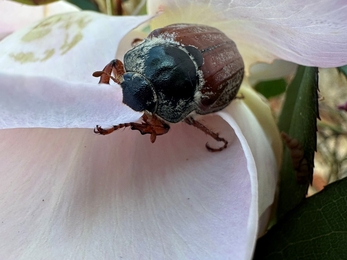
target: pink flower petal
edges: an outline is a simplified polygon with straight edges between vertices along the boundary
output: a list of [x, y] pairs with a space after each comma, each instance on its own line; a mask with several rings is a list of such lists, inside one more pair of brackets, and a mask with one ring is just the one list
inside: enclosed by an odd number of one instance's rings
[[1, 221], [0, 238], [0, 251], [4, 258], [60, 258], [113, 259], [122, 257], [126, 259], [153, 258], [197, 259], [244, 258], [252, 253], [248, 246], [250, 242], [249, 233], [254, 234], [250, 243], [254, 244], [257, 222], [257, 211], [251, 210], [258, 202], [253, 199], [257, 184], [253, 174], [249, 175], [248, 170], [254, 171], [254, 161], [241, 151], [245, 141], [240, 142], [226, 122], [217, 117], [207, 117], [203, 120], [231, 141], [229, 147], [221, 153], [209, 153], [204, 146], [205, 142], [215, 145], [203, 132], [185, 124], [175, 124], [167, 135], [158, 137], [156, 143], [151, 144], [148, 136], [142, 136], [136, 131], [125, 130], [106, 137], [94, 135], [91, 131], [74, 129], [57, 130], [31, 129], [1, 130], [0, 169], [1, 178], [0, 187], [0, 217]]
[[221, 29], [237, 43], [238, 47], [246, 62], [247, 67], [257, 61], [270, 62], [277, 58], [308, 66], [333, 67], [347, 64], [347, 6], [344, 0], [323, 0], [311, 2], [297, 0], [277, 1], [268, 0], [246, 1], [241, 0], [231, 1], [220, 1], [216, 0], [204, 1], [168, 0], [149, 0], [147, 6], [150, 13], [155, 13], [159, 9], [164, 10], [162, 17], [170, 23], [184, 22], [208, 24]]
[[[240, 140], [247, 158], [254, 157], [254, 164], [249, 161], [249, 172], [255, 174], [252, 178], [258, 179], [259, 183], [256, 188], [263, 197], [260, 198], [259, 207], [259, 215], [263, 214], [266, 209], [273, 203], [274, 196], [278, 176], [277, 164], [270, 144], [261, 127], [250, 110], [246, 108], [244, 104], [236, 105], [236, 102], [234, 102], [224, 110], [218, 114], [232, 126]], [[258, 146], [260, 142], [262, 145]], [[252, 170], [256, 168], [256, 171]]]
[[246, 259], [251, 259], [252, 255], [252, 248], [254, 248], [256, 239], [258, 235], [264, 233], [267, 227], [269, 210], [273, 203], [276, 191], [276, 186], [278, 179], [278, 166], [272, 149], [269, 141], [258, 122], [252, 113], [243, 103], [239, 104], [235, 101], [224, 110], [217, 113], [232, 126], [241, 143], [245, 155], [248, 159], [247, 164], [248, 171], [250, 175], [251, 183], [252, 201], [250, 209], [250, 217], [248, 222], [247, 239], [245, 250]]

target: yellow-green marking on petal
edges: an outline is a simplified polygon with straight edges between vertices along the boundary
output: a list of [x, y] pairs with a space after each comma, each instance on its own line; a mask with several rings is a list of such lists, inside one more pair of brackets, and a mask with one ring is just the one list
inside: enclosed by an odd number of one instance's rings
[[53, 26], [59, 23], [62, 19], [62, 17], [58, 15], [47, 18], [47, 19], [44, 20], [37, 25], [31, 30], [22, 37], [22, 40], [26, 42], [30, 42], [44, 37], [50, 33], [52, 29]]
[[23, 53], [25, 52], [23, 52], [19, 52], [21, 53], [13, 54], [11, 52], [10, 57], [11, 57], [15, 60], [21, 63], [32, 62], [36, 62], [40, 60], [34, 56], [36, 55], [32, 52]]
[[45, 56], [40, 60], [43, 61], [47, 60], [54, 55], [55, 51], [54, 49], [50, 49], [45, 51]]
[[26, 53], [22, 52], [15, 54], [10, 54], [10, 58], [11, 57], [18, 62], [22, 63], [43, 61], [47, 60], [54, 55], [55, 51], [54, 49], [49, 49], [44, 52], [44, 56], [41, 58], [37, 57], [33, 52], [28, 52]]
[[72, 39], [69, 39], [69, 35], [66, 35], [66, 37], [64, 43], [60, 48], [62, 52], [61, 53], [62, 55], [66, 53], [71, 49], [81, 40], [82, 40], [83, 36], [81, 33], [77, 33], [79, 34], [74, 35]]
[[22, 63], [42, 62], [50, 59], [53, 55], [58, 54], [63, 55], [67, 53], [77, 45], [83, 38], [83, 30], [93, 19], [86, 13], [73, 12], [75, 13], [67, 13], [50, 17], [42, 21], [35, 26], [21, 37], [21, 39], [23, 46], [21, 52], [13, 52], [8, 55], [16, 61]]
[[22, 41], [26, 42], [30, 42], [43, 37], [47, 35], [51, 32], [51, 28], [34, 28], [34, 29], [26, 34], [22, 37]]

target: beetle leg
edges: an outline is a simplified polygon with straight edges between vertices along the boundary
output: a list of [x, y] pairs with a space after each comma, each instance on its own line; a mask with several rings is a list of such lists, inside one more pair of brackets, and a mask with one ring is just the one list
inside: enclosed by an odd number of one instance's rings
[[[115, 59], [110, 62], [110, 63], [106, 65], [102, 71], [95, 71], [92, 75], [95, 77], [100, 77], [99, 85], [101, 83], [109, 84], [110, 80], [111, 79], [118, 84], [121, 84], [123, 76], [125, 72], [124, 66], [122, 62], [120, 60], [116, 59]], [[110, 75], [113, 73], [114, 76]]]
[[121, 128], [131, 127], [132, 130], [136, 130], [140, 131], [142, 135], [147, 134], [151, 134], [151, 139], [152, 143], [155, 141], [157, 133], [156, 135], [155, 131], [152, 128], [152, 126], [146, 123], [139, 123], [132, 122], [128, 123], [125, 123], [111, 126], [113, 127], [111, 128], [105, 129], [98, 125], [97, 124], [94, 130], [94, 133], [103, 135], [107, 135]]
[[195, 120], [191, 117], [187, 117], [184, 121], [185, 122], [188, 124], [193, 126], [201, 130], [214, 139], [219, 142], [224, 142], [224, 146], [223, 146], [219, 148], [214, 148], [210, 147], [208, 143], [205, 145], [208, 151], [213, 152], [218, 152], [224, 150], [226, 147], [227, 149], [228, 141], [221, 137], [218, 136], [220, 135], [216, 133], [207, 128], [206, 126]]
[[157, 116], [146, 113], [144, 113], [142, 117], [143, 121], [145, 121], [141, 124], [141, 128], [140, 130], [138, 126], [136, 127], [132, 127], [133, 131], [135, 129], [140, 131], [142, 135], [147, 133], [151, 135], [150, 139], [152, 143], [154, 143], [157, 135], [161, 135], [165, 134], [169, 131], [170, 127], [167, 123], [157, 117]]
[[95, 129], [94, 128], [94, 133], [105, 135], [109, 134], [121, 128], [129, 127], [133, 130], [138, 130], [143, 135], [148, 134], [152, 135], [150, 137], [151, 142], [154, 143], [157, 135], [161, 135], [165, 134], [169, 131], [170, 127], [169, 125], [162, 120], [157, 117], [156, 116], [145, 113], [142, 117], [143, 121], [142, 123], [136, 123], [134, 122], [126, 123], [115, 125], [111, 128], [107, 129], [105, 129], [97, 125]]
[[[121, 128], [130, 127], [131, 127], [135, 124], [139, 124], [138, 123], [134, 123], [130, 122], [132, 123], [125, 123], [111, 126], [113, 128], [105, 129], [98, 125], [97, 124], [94, 130], [94, 133], [102, 135], [106, 135], [110, 134], [115, 131]], [[139, 125], [141, 125], [140, 123]]]

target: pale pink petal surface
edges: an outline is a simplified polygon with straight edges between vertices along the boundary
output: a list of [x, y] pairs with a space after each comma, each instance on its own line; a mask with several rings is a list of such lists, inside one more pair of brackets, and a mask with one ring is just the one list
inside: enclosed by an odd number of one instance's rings
[[64, 1], [59, 1], [46, 5], [36, 6], [32, 6], [26, 5], [11, 1], [6, 0], [2, 0], [0, 3], [0, 40], [9, 34], [29, 24], [37, 21], [45, 17], [61, 13], [75, 11], [80, 10], [77, 7]]
[[[270, 62], [274, 59], [278, 58], [307, 66], [334, 67], [347, 64], [347, 6], [345, 0], [326, 0], [312, 1], [290, 0], [255, 0], [249, 1], [237, 0], [233, 1], [203, 0], [148, 0], [148, 7], [149, 13], [155, 13], [159, 9], [163, 11], [161, 23], [186, 22], [191, 22], [207, 24], [222, 29], [232, 39], [236, 42], [241, 53], [245, 59], [247, 67], [257, 61]], [[206, 15], [207, 10], [210, 10], [211, 15]], [[177, 15], [176, 9], [181, 15]]]
[[[82, 129], [48, 130], [30, 129], [2, 130], [0, 158], [7, 158], [7, 162], [1, 164], [1, 173], [0, 220], [2, 224], [0, 230], [0, 252], [5, 259], [32, 258], [40, 259], [53, 256], [57, 258], [113, 259], [122, 257], [126, 259], [150, 258], [157, 259], [223, 259], [232, 257], [241, 259], [248, 258], [251, 253], [256, 234], [258, 217], [256, 195], [256, 166], [244, 137], [239, 136], [239, 140], [226, 122], [217, 117], [206, 117], [204, 122], [221, 132], [230, 142], [230, 146], [223, 152], [210, 154], [203, 145], [208, 141], [213, 145], [217, 145], [201, 132], [185, 124], [173, 125], [169, 134], [159, 137], [155, 144], [151, 144], [147, 136], [141, 136], [138, 132], [127, 130], [106, 137], [96, 136], [91, 131]], [[246, 125], [260, 131], [257, 141], [257, 147], [264, 147], [259, 156], [271, 153], [257, 121], [247, 120]], [[242, 116], [248, 113], [240, 101], [231, 106]], [[261, 157], [267, 161], [272, 159]]]

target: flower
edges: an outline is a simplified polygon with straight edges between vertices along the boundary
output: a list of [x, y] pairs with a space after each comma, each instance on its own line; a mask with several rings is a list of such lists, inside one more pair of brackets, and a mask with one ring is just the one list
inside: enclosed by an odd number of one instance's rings
[[[270, 111], [262, 100], [245, 87], [240, 90], [246, 98], [235, 100], [223, 111], [201, 118], [204, 123], [230, 141], [229, 147], [222, 152], [210, 154], [203, 145], [210, 140], [205, 134], [183, 123], [173, 124], [168, 134], [158, 137], [155, 143], [151, 144], [148, 137], [127, 129], [105, 137], [95, 135], [90, 128], [97, 124], [105, 126], [137, 120], [142, 115], [121, 104], [121, 89], [115, 85], [97, 85], [97, 79], [91, 77], [92, 71], [99, 70], [115, 56], [117, 48], [124, 51], [131, 41], [126, 36], [130, 30], [150, 19], [160, 6], [163, 13], [153, 20], [153, 26], [166, 23], [160, 19], [176, 18], [175, 22], [193, 22], [193, 18], [205, 17], [203, 22], [226, 28], [225, 33], [235, 32], [235, 41], [240, 45], [243, 39], [245, 45], [239, 50], [244, 54], [248, 72], [253, 61], [269, 61], [277, 57], [304, 64], [336, 66], [345, 61], [341, 55], [346, 47], [338, 44], [344, 36], [337, 35], [328, 46], [323, 45], [329, 28], [315, 36], [310, 34], [311, 39], [322, 39], [316, 47], [323, 54], [328, 53], [333, 46], [337, 55], [328, 60], [324, 56], [318, 57], [304, 46], [298, 46], [292, 42], [281, 45], [294, 27], [280, 35], [267, 40], [262, 38], [263, 33], [278, 33], [270, 18], [299, 14], [308, 21], [312, 16], [304, 16], [308, 11], [298, 3], [292, 6], [289, 1], [270, 6], [268, 1], [261, 1], [255, 6], [243, 3], [211, 1], [197, 8], [186, 1], [148, 1], [150, 16], [132, 17], [111, 17], [91, 12], [76, 12], [50, 17], [14, 33], [0, 41], [0, 104], [2, 113], [0, 117], [1, 138], [0, 161], [0, 199], [0, 253], [6, 258], [42, 259], [46, 258], [65, 259], [112, 259], [116, 258], [135, 259], [143, 258], [204, 259], [250, 259], [258, 232], [265, 231], [275, 193], [281, 146], [274, 122], [269, 119]], [[259, 48], [252, 50], [251, 35], [256, 38]], [[338, 20], [343, 7], [330, 14]], [[281, 26], [284, 30], [291, 20], [287, 18]], [[198, 4], [206, 1], [190, 1]], [[189, 16], [189, 11], [197, 16]], [[212, 16], [217, 10], [218, 16]], [[267, 21], [273, 26], [267, 27]]]

